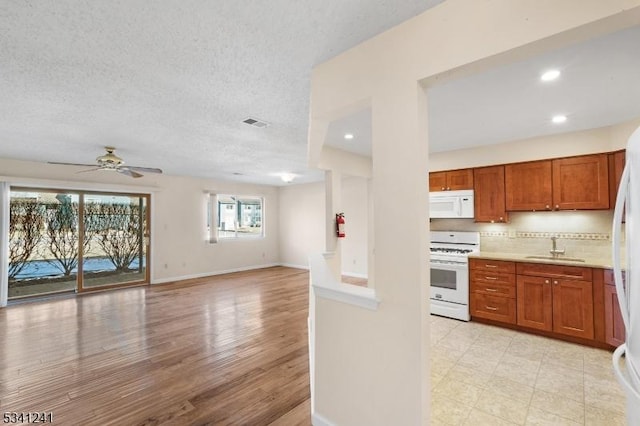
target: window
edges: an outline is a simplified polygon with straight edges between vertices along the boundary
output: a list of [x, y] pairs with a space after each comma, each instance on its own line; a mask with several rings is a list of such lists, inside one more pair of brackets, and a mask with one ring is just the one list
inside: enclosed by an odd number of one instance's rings
[[[263, 237], [263, 199], [259, 197], [228, 195], [219, 194], [210, 196], [210, 201], [208, 209], [209, 213], [209, 224], [213, 218], [215, 222], [216, 235], [210, 235], [210, 241], [213, 242], [220, 239], [243, 238], [255, 238]], [[212, 204], [218, 207], [215, 210], [211, 209]], [[216, 215], [212, 218], [211, 219], [211, 215]]]

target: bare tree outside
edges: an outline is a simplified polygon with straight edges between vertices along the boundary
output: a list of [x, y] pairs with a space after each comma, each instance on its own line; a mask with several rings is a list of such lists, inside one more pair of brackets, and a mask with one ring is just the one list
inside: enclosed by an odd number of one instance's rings
[[[47, 238], [47, 248], [53, 257], [47, 261], [56, 266], [65, 276], [69, 276], [78, 265], [79, 253], [79, 245], [80, 235], [78, 225], [79, 206], [77, 202], [72, 202], [71, 197], [60, 193], [57, 197], [61, 203], [52, 203], [46, 204], [46, 217], [47, 225], [45, 234]], [[83, 249], [87, 250], [91, 240], [90, 233], [85, 232], [85, 237], [83, 243]]]
[[39, 244], [42, 239], [44, 224], [43, 206], [34, 199], [20, 200], [22, 199], [11, 199], [10, 204], [9, 237], [9, 266], [8, 277], [11, 281], [21, 272], [35, 253]]
[[115, 203], [111, 204], [101, 203], [86, 203], [85, 208], [85, 230], [94, 235], [93, 241], [99, 246], [118, 272], [128, 272], [130, 266], [136, 258], [141, 255], [140, 250], [142, 243], [145, 211], [137, 204]]

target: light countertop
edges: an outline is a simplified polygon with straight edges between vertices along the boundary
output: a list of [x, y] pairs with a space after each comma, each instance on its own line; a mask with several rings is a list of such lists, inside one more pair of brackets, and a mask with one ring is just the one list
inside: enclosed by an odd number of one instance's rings
[[537, 259], [527, 258], [527, 256], [532, 256], [537, 254], [504, 253], [498, 252], [480, 252], [469, 254], [469, 258], [473, 258], [497, 260], [512, 261], [518, 262], [550, 264], [597, 268], [611, 269], [613, 263], [611, 258], [584, 258], [584, 262], [566, 260], [561, 258], [555, 259]]

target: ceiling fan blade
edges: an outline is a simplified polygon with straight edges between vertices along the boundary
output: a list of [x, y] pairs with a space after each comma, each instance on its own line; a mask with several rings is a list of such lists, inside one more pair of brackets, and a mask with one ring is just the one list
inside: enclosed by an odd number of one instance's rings
[[57, 162], [50, 162], [52, 161], [46, 163], [49, 163], [47, 164], [64, 165], [78, 166], [89, 167], [94, 167], [97, 165], [95, 164], [85, 164], [75, 163]]
[[150, 173], [158, 173], [160, 174], [164, 172], [161, 169], [157, 168], [140, 167], [136, 166], [131, 166], [125, 165], [127, 166], [121, 167], [123, 168], [134, 171]]
[[119, 173], [135, 178], [139, 178], [143, 176], [142, 174], [136, 172], [123, 167], [124, 168], [120, 168], [114, 169]]
[[94, 165], [94, 168], [86, 170], [83, 170], [75, 172], [76, 174], [89, 172], [101, 170], [101, 168], [99, 167], [95, 167]]

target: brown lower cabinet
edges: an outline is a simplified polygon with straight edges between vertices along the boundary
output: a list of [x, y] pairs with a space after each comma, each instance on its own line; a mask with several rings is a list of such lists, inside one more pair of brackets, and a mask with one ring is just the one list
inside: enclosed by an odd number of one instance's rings
[[625, 329], [618, 301], [616, 288], [613, 277], [613, 270], [604, 270], [604, 313], [605, 317], [604, 321], [605, 327], [605, 342], [613, 346], [618, 346], [625, 342]]
[[586, 281], [563, 279], [552, 279], [553, 297], [553, 331], [557, 333], [589, 339], [594, 339], [594, 321], [593, 290], [591, 281]]
[[552, 331], [553, 327], [553, 301], [551, 279], [542, 277], [517, 276], [517, 324], [524, 326], [541, 330]]
[[517, 324], [528, 327], [586, 339], [594, 339], [593, 292], [592, 273], [591, 268], [555, 265], [518, 263], [517, 268]]
[[469, 265], [470, 271], [470, 311], [472, 317], [481, 318], [512, 324], [516, 324], [516, 297], [515, 274], [515, 262], [510, 262], [479, 259], [470, 259]]
[[[522, 329], [539, 330], [551, 336], [573, 338], [580, 342], [592, 341], [596, 344], [602, 344], [602, 337], [596, 338], [594, 313], [603, 312], [600, 295], [598, 307], [594, 308], [594, 288], [592, 268], [571, 266], [499, 261], [480, 259], [470, 259], [470, 310], [473, 319], [484, 319]], [[615, 335], [620, 331], [614, 327], [605, 326]], [[610, 309], [615, 309], [616, 305], [610, 304]], [[607, 343], [614, 345], [608, 338]]]

